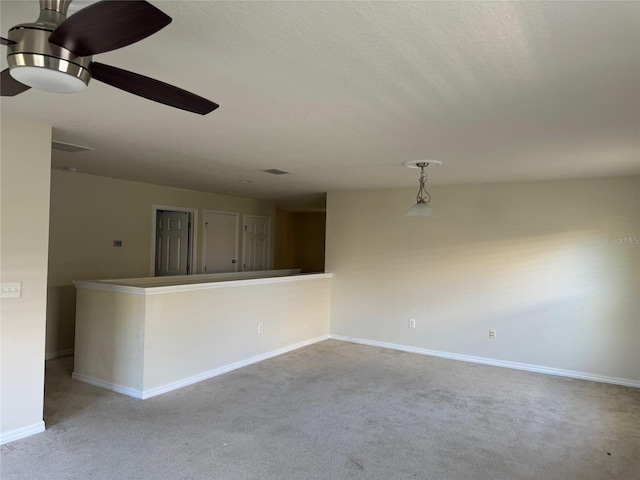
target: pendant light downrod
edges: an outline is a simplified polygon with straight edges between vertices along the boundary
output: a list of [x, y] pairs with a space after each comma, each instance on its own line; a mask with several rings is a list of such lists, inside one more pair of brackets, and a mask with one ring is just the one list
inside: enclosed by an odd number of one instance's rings
[[426, 183], [428, 176], [426, 169], [440, 166], [443, 162], [432, 160], [434, 161], [421, 160], [415, 161], [404, 162], [403, 165], [408, 168], [420, 168], [419, 187], [416, 197], [416, 204], [404, 215], [410, 217], [414, 216], [427, 217], [431, 217], [436, 216], [432, 208], [429, 204], [431, 197], [426, 188]]
[[416, 203], [429, 203], [431, 199], [430, 195], [426, 189], [426, 182], [428, 178], [428, 174], [425, 171], [425, 167], [427, 167], [429, 163], [423, 162], [418, 164], [421, 170], [419, 181], [419, 188], [416, 199]]

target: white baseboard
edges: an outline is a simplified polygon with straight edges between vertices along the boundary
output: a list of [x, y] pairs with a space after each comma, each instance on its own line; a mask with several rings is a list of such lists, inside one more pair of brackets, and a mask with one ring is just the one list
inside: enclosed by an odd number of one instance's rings
[[142, 391], [116, 384], [111, 383], [82, 374], [74, 372], [72, 378], [79, 381], [139, 399], [146, 399], [202, 381], [276, 356], [316, 343], [326, 340], [331, 337], [327, 334], [313, 339], [301, 342], [269, 352], [211, 370], [171, 383]]
[[301, 342], [237, 362], [190, 377], [158, 387], [142, 391], [142, 398], [146, 399], [202, 381], [265, 360], [316, 343], [329, 339], [331, 337], [327, 334], [313, 339]]
[[74, 354], [74, 349], [73, 348], [54, 352], [49, 352], [45, 354], [45, 360], [49, 360], [66, 356], [69, 356]]
[[76, 372], [72, 372], [72, 379], [95, 386], [99, 387], [129, 396], [134, 398], [141, 399], [143, 398], [142, 391], [109, 382]]
[[0, 433], [0, 445], [1, 445], [34, 435], [45, 431], [45, 425], [44, 421], [40, 421], [40, 422], [24, 427], [6, 432]]
[[559, 369], [515, 362], [497, 360], [460, 354], [456, 354], [403, 345], [345, 336], [329, 334], [329, 338], [354, 343], [420, 354], [473, 363], [527, 371], [566, 377], [583, 380], [640, 388], [640, 381], [622, 378], [604, 376], [569, 370]]

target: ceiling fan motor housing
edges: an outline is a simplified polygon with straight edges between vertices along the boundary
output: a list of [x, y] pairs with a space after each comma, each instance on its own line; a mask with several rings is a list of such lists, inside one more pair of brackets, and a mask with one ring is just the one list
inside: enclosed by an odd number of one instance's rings
[[204, 116], [220, 106], [207, 99], [172, 85], [126, 70], [92, 61], [92, 56], [125, 47], [142, 40], [157, 32], [171, 23], [171, 18], [146, 0], [94, 1], [67, 18], [66, 14], [71, 0], [40, 0], [40, 15], [35, 22], [20, 24], [9, 30], [8, 38], [0, 38], [0, 43], [8, 48], [7, 57], [9, 68], [0, 72], [2, 97], [12, 97], [32, 88], [58, 93], [74, 93], [84, 90], [92, 78], [98, 81], [146, 99]]
[[88, 68], [93, 57], [81, 57], [66, 49], [48, 41], [50, 35], [60, 23], [66, 19], [66, 13], [70, 0], [41, 0], [41, 12], [37, 21], [33, 23], [26, 23], [18, 25], [9, 30], [8, 39], [16, 43], [8, 45], [7, 61], [10, 69], [11, 76], [18, 81], [29, 86], [59, 93], [73, 93], [84, 90], [92, 77]]

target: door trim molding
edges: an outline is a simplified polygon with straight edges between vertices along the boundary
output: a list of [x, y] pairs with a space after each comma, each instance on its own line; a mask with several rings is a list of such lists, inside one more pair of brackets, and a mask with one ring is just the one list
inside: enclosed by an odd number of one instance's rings
[[205, 273], [206, 251], [206, 218], [208, 214], [218, 214], [231, 215], [235, 216], [236, 224], [235, 249], [234, 255], [236, 260], [235, 268], [235, 272], [238, 272], [240, 261], [239, 255], [240, 223], [240, 213], [236, 212], [216, 210], [208, 210], [203, 210], [202, 227], [204, 233], [203, 236], [203, 240], [201, 264], [200, 272]]
[[155, 278], [155, 265], [156, 243], [156, 228], [157, 224], [156, 219], [157, 211], [161, 210], [181, 212], [187, 212], [192, 214], [191, 235], [190, 245], [189, 264], [191, 267], [190, 276], [196, 273], [195, 263], [196, 255], [198, 232], [198, 209], [153, 204], [151, 211], [151, 244], [150, 267], [150, 276]]

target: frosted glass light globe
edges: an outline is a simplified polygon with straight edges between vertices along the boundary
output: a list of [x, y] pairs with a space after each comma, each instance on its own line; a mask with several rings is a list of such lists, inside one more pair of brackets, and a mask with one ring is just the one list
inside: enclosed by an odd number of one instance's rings
[[416, 216], [423, 217], [433, 217], [437, 216], [435, 212], [432, 208], [428, 203], [417, 203], [412, 207], [411, 207], [407, 213], [403, 216], [408, 217]]
[[63, 72], [41, 67], [17, 65], [11, 68], [9, 73], [17, 81], [25, 85], [42, 90], [55, 93], [77, 93], [83, 91], [87, 85], [81, 79]]

